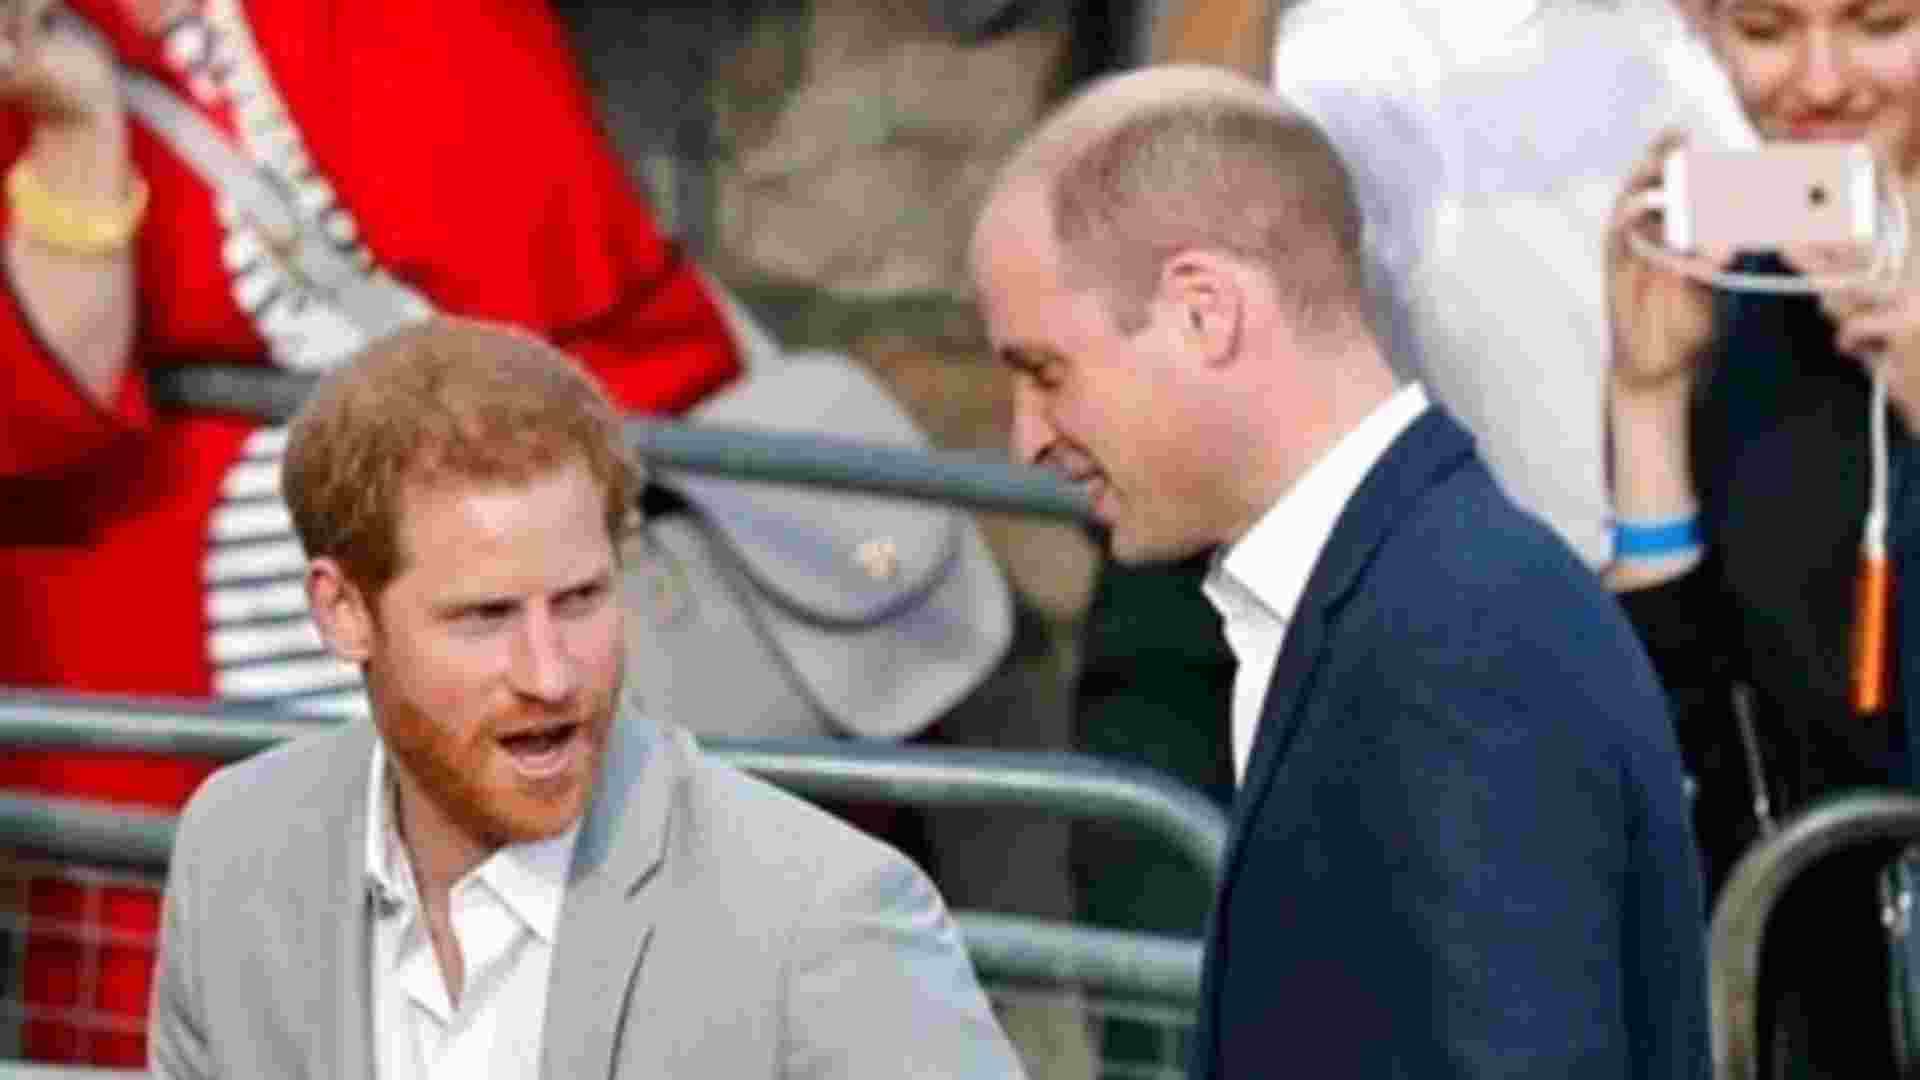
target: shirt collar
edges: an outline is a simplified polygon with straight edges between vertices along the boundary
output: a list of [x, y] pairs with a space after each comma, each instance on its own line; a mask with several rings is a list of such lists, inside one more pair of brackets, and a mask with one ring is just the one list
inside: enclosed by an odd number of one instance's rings
[[1305, 590], [1309, 577], [1347, 502], [1388, 447], [1428, 407], [1428, 397], [1421, 384], [1411, 383], [1398, 390], [1345, 435], [1281, 496], [1239, 540], [1215, 554], [1205, 591], [1226, 618], [1232, 608], [1244, 609], [1250, 601], [1282, 620], [1290, 620]]
[[[581, 827], [578, 820], [564, 832], [546, 840], [507, 845], [494, 852], [461, 882], [476, 879], [502, 901], [518, 920], [550, 946], [555, 939], [574, 847]], [[366, 866], [370, 886], [385, 902], [417, 907], [418, 895], [405, 845], [399, 834], [394, 809], [395, 790], [390, 776], [383, 743], [376, 738], [372, 753], [367, 800]]]

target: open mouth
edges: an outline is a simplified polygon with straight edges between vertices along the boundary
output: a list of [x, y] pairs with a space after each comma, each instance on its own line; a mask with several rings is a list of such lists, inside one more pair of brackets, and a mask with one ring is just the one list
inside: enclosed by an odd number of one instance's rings
[[530, 778], [542, 778], [558, 774], [571, 764], [574, 754], [582, 741], [580, 723], [574, 722], [503, 736], [498, 740], [518, 769]]

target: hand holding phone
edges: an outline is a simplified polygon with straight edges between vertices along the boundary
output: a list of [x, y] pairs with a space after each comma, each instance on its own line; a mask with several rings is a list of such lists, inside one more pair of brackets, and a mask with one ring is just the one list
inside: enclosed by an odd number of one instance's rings
[[1722, 269], [1719, 259], [1668, 251], [1650, 211], [1665, 207], [1664, 173], [1667, 162], [1686, 147], [1683, 133], [1668, 130], [1650, 147], [1626, 177], [1609, 221], [1606, 251], [1607, 287], [1612, 340], [1611, 380], [1616, 397], [1685, 403], [1697, 361], [1713, 332], [1713, 300], [1706, 278]]

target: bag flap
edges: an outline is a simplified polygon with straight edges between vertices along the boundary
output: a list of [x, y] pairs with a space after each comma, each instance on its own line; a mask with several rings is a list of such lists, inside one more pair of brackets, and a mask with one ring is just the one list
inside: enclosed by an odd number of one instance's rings
[[[955, 554], [961, 519], [954, 509], [918, 502], [664, 470], [660, 477], [697, 508], [767, 596], [803, 619], [840, 625], [863, 625], [882, 620], [914, 603], [937, 584]], [[852, 360], [832, 353], [805, 353], [772, 370], [757, 371], [689, 413], [694, 422], [784, 432], [819, 433], [879, 444], [925, 448], [929, 443], [900, 405]]]

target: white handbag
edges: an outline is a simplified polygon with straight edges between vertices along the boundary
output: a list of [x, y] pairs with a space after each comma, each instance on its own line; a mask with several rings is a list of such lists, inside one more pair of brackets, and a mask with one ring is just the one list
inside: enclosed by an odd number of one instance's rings
[[[1012, 600], [1003, 575], [972, 520], [958, 509], [898, 499], [742, 481], [663, 469], [654, 481], [676, 497], [677, 508], [650, 515], [628, 550], [629, 681], [653, 713], [702, 734], [741, 737], [836, 735], [901, 739], [924, 729], [986, 678], [1012, 642]], [[850, 357], [825, 351], [785, 355], [742, 306], [715, 284], [748, 366], [742, 381], [698, 406], [688, 418], [724, 426], [786, 432], [827, 432], [843, 439], [927, 449], [926, 438], [890, 394]]]

